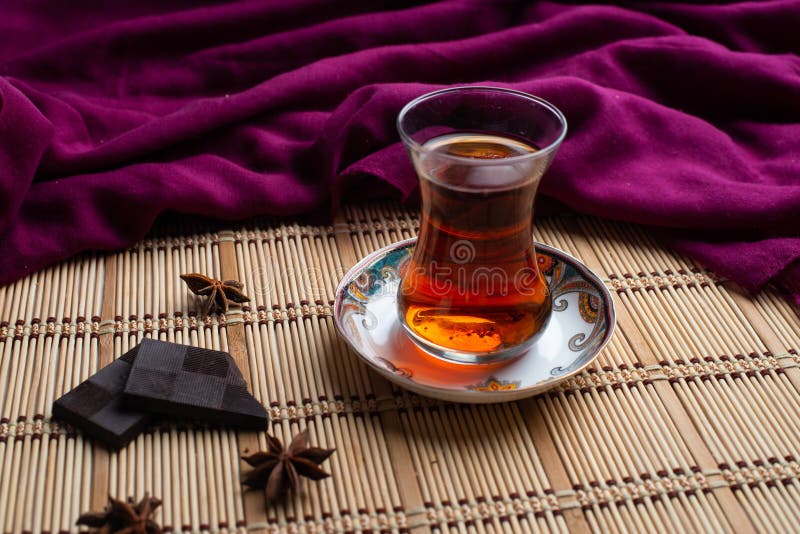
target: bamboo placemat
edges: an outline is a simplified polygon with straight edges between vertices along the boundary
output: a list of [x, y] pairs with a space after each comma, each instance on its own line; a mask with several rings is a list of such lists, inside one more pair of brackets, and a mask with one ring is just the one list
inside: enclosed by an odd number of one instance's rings
[[[0, 288], [0, 524], [3, 532], [71, 532], [80, 512], [103, 507], [108, 495], [140, 497], [147, 491], [165, 500], [156, 519], [173, 532], [286, 531], [608, 532], [791, 531], [800, 526], [800, 359], [800, 320], [788, 303], [770, 289], [751, 299], [690, 260], [664, 248], [639, 227], [586, 218], [547, 218], [538, 225], [538, 238], [576, 255], [602, 276], [615, 293], [619, 321], [616, 335], [591, 369], [548, 394], [515, 403], [484, 406], [455, 405], [428, 400], [397, 389], [364, 367], [337, 336], [331, 318], [334, 289], [343, 272], [369, 251], [415, 234], [416, 215], [390, 203], [346, 208], [333, 227], [310, 226], [265, 219], [214, 230], [188, 224], [163, 227], [131, 249], [112, 255], [84, 255]], [[314, 444], [338, 449], [325, 466], [334, 476], [310, 485], [284, 505], [266, 509], [261, 492], [242, 492], [240, 455], [266, 446], [265, 434], [178, 425], [156, 428], [115, 454], [51, 420], [51, 402], [139, 342], [145, 336], [229, 351], [237, 360], [256, 397], [269, 407], [273, 420], [271, 431], [284, 440], [308, 427]], [[186, 290], [177, 275], [194, 271], [244, 281], [251, 305], [205, 321], [195, 317], [201, 303]]]

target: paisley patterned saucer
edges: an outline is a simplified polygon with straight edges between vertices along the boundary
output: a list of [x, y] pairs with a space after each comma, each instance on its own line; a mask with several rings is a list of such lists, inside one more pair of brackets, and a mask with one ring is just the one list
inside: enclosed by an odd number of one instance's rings
[[410, 259], [416, 239], [411, 239], [390, 245], [369, 255], [352, 268], [344, 277], [337, 288], [334, 312], [336, 325], [340, 333], [366, 363], [386, 378], [418, 394], [454, 402], [481, 403], [512, 401], [542, 392], [580, 371], [591, 363], [611, 337], [616, 322], [611, 295], [600, 279], [578, 260], [555, 248], [536, 243], [538, 260], [553, 295], [553, 314], [543, 333], [524, 355], [508, 363], [479, 365], [451, 363], [432, 356], [421, 349], [409, 338], [400, 322], [396, 308], [396, 295], [401, 267]]

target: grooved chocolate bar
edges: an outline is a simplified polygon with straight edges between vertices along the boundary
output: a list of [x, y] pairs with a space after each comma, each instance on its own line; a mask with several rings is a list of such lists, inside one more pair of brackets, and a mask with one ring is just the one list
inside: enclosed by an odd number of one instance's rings
[[105, 443], [114, 448], [121, 448], [145, 430], [151, 420], [151, 416], [147, 413], [123, 406], [122, 394], [133, 363], [136, 359], [138, 347], [136, 347], [105, 367], [54, 402], [53, 407], [53, 416], [64, 421], [81, 430], [86, 434]]
[[143, 339], [124, 390], [124, 398], [127, 405], [143, 410], [203, 422], [262, 430], [268, 424], [268, 415], [264, 407], [248, 392], [246, 383], [234, 361], [227, 353], [147, 339]]

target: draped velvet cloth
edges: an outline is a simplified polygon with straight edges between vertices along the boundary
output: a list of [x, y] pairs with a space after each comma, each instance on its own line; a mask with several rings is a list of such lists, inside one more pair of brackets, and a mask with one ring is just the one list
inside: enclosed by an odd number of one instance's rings
[[704, 3], [658, 2], [595, 3], [473, 0], [427, 2], [301, 1], [198, 2], [56, 3], [33, 0], [0, 6], [0, 284], [83, 250], [120, 248], [142, 237], [160, 213], [173, 212], [237, 219], [255, 215], [330, 214], [341, 202], [370, 197], [415, 198], [418, 183], [394, 127], [396, 114], [407, 101], [425, 92], [450, 85], [477, 84], [511, 87], [545, 97], [563, 110], [569, 122], [569, 134], [540, 188], [542, 201], [592, 215], [650, 225], [674, 245], [718, 272], [754, 290], [772, 279], [800, 296], [800, 1]]

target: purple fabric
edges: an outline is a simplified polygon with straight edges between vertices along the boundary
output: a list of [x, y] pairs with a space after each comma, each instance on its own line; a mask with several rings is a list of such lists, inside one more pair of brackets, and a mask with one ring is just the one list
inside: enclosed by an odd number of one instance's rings
[[261, 1], [225, 4], [142, 1], [98, 7], [88, 2], [53, 3], [34, 0], [3, 5], [0, 18], [0, 284], [83, 250], [120, 248], [143, 236], [159, 213], [174, 211], [232, 219], [267, 213], [281, 215], [319, 212], [362, 194], [413, 196], [417, 182], [394, 128], [394, 117], [405, 102], [420, 94], [446, 85], [478, 83], [513, 87], [542, 96], [563, 109], [571, 130], [542, 186], [543, 193], [580, 212], [662, 227], [685, 252], [752, 289], [774, 279], [800, 288], [800, 40], [800, 2], [787, 0], [699, 5], [674, 2], [631, 2], [624, 5], [584, 5], [560, 2], [444, 1], [427, 3], [342, 1]]

